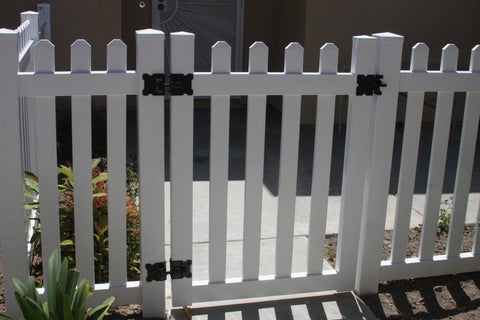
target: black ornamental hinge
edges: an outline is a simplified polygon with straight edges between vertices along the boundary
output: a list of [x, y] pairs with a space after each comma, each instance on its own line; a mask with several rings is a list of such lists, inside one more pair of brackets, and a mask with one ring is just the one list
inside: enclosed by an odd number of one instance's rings
[[171, 277], [171, 279], [191, 278], [192, 276], [191, 270], [192, 260], [188, 260], [184, 261], [180, 260], [174, 260], [170, 259], [170, 271], [167, 271], [166, 262], [160, 262], [152, 264], [146, 264], [147, 275], [146, 280], [147, 282], [156, 281], [166, 281], [168, 273]]
[[356, 95], [358, 96], [365, 95], [370, 96], [374, 94], [381, 95], [380, 87], [386, 87], [387, 85], [381, 82], [383, 75], [378, 75], [371, 74], [367, 75], [357, 75], [357, 82]]
[[189, 95], [193, 95], [192, 84], [193, 74], [153, 74], [151, 75], [147, 74], [143, 74], [144, 86], [142, 93], [145, 97], [150, 94], [156, 96], [169, 94], [175, 96], [180, 96], [185, 94]]

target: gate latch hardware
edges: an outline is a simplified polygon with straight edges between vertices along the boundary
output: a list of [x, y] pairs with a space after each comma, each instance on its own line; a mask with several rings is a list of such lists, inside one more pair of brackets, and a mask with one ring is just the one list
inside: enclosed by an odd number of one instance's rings
[[380, 87], [386, 87], [387, 85], [381, 82], [383, 75], [376, 75], [371, 74], [367, 75], [357, 75], [357, 83], [358, 85], [356, 89], [356, 95], [358, 96], [365, 95], [370, 96], [374, 94], [381, 95]]
[[174, 96], [180, 96], [185, 94], [189, 95], [193, 95], [192, 84], [193, 74], [172, 74], [168, 75], [164, 74], [143, 74], [144, 86], [142, 93], [145, 96], [151, 94], [155, 96], [164, 95], [168, 93]]
[[156, 281], [164, 281], [167, 279], [167, 275], [170, 274], [171, 278], [174, 279], [191, 278], [192, 276], [191, 270], [192, 260], [188, 260], [184, 261], [180, 260], [175, 260], [170, 259], [170, 271], [166, 271], [166, 262], [160, 262], [152, 264], [146, 264], [147, 275], [146, 280], [147, 282]]

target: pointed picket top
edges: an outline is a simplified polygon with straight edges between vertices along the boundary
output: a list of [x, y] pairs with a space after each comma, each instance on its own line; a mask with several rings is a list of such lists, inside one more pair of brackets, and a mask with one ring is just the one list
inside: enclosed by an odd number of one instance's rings
[[231, 48], [229, 44], [224, 41], [217, 41], [212, 48], [212, 57], [211, 62], [212, 60], [211, 71], [213, 73], [231, 73]]
[[83, 39], [79, 39], [74, 42], [71, 46], [71, 69], [72, 73], [90, 73], [91, 69], [91, 47], [89, 43]]
[[110, 42], [107, 46], [107, 72], [115, 72], [117, 73], [124, 72], [127, 70], [127, 47], [125, 43], [119, 39], [115, 39]]
[[457, 71], [457, 66], [458, 60], [459, 50], [456, 45], [452, 44], [448, 44], [442, 49], [441, 66], [440, 71], [445, 72], [453, 72]]
[[249, 73], [253, 74], [257, 73], [259, 74], [263, 74], [268, 72], [268, 47], [262, 42], [257, 41], [249, 47]]
[[321, 47], [320, 52], [319, 69], [319, 73], [324, 74], [336, 74], [338, 70], [338, 59], [339, 49], [335, 44], [331, 43], [326, 43]]
[[304, 48], [300, 44], [296, 42], [291, 42], [285, 49], [284, 74], [300, 74], [303, 72], [304, 52]]
[[55, 69], [55, 48], [53, 44], [48, 40], [41, 40], [34, 46], [34, 67], [35, 73], [54, 73]]
[[428, 63], [429, 47], [424, 43], [417, 43], [412, 49], [411, 58], [410, 71], [415, 72], [426, 72], [428, 67]]
[[476, 45], [471, 51], [470, 67], [469, 70], [470, 72], [474, 72], [475, 73], [480, 72], [480, 45]]

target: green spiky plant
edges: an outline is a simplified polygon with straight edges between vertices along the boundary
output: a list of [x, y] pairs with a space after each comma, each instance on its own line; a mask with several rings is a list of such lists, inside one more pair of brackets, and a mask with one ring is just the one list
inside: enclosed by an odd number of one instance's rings
[[[35, 282], [33, 277], [29, 278], [27, 287], [20, 281], [14, 278], [13, 281], [18, 291], [15, 292], [15, 297], [23, 315], [21, 319], [30, 320], [101, 320], [114, 301], [114, 297], [107, 298], [102, 304], [87, 311], [87, 301], [93, 293], [93, 290], [84, 278], [78, 285], [79, 271], [68, 268], [68, 261], [64, 258], [57, 278], [57, 269], [59, 258], [58, 250], [54, 250], [48, 262], [47, 295], [47, 302], [42, 304], [40, 296], [35, 287]], [[0, 320], [8, 319], [12, 320], [14, 319], [4, 314], [0, 314]]]

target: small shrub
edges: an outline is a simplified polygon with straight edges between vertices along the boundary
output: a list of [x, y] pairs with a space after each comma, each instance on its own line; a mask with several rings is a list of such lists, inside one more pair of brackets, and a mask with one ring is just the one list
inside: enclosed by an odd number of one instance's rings
[[[104, 168], [106, 163], [106, 159], [93, 159], [92, 164], [92, 185], [94, 248], [95, 257], [96, 283], [108, 282], [108, 175]], [[61, 255], [67, 259], [71, 268], [75, 265], [75, 241], [74, 218], [74, 190], [73, 167], [69, 165], [61, 165], [58, 169], [59, 215], [59, 222], [61, 238]], [[137, 205], [138, 185], [138, 180], [135, 167], [130, 165], [127, 169], [126, 219], [127, 227], [127, 262], [129, 278], [135, 278], [139, 274], [140, 252], [139, 221], [139, 210]], [[41, 256], [41, 243], [40, 204], [36, 195], [41, 193], [38, 186], [38, 179], [34, 174], [26, 172], [24, 193], [26, 198], [33, 200], [25, 205], [25, 209], [32, 210], [36, 213], [34, 219], [40, 223], [34, 229], [30, 241], [35, 255]]]

